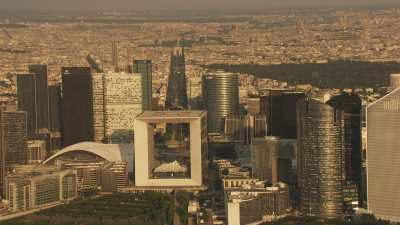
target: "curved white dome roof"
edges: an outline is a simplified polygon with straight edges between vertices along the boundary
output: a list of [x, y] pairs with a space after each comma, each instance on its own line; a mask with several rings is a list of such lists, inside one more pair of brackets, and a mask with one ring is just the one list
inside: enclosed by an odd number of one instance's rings
[[61, 150], [56, 153], [43, 162], [43, 164], [47, 164], [57, 158], [65, 154], [76, 151], [82, 151], [94, 154], [110, 162], [124, 161], [133, 166], [134, 148], [133, 144], [106, 144], [91, 142], [82, 142], [67, 147]]

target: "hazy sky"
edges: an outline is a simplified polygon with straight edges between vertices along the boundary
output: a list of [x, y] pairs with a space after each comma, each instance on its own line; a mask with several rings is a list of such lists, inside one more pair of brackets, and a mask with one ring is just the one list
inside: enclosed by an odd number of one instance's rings
[[400, 0], [0, 0], [0, 9], [61, 9], [76, 10], [105, 9], [125, 9], [129, 10], [140, 9], [212, 9], [234, 9], [243, 8], [250, 9], [254, 8], [256, 9], [274, 7], [290, 7], [303, 6], [307, 7], [311, 6], [356, 5], [367, 5], [369, 4], [378, 5], [395, 3], [400, 4]]

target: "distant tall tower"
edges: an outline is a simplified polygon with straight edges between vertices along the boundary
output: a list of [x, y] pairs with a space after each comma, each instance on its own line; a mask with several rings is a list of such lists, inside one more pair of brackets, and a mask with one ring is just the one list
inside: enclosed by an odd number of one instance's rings
[[137, 73], [141, 74], [142, 88], [143, 106], [143, 110], [152, 110], [152, 61], [150, 60], [134, 60], [133, 63], [133, 73]]
[[129, 143], [133, 142], [134, 121], [135, 117], [143, 111], [142, 84], [142, 74], [136, 73], [135, 74], [122, 72], [116, 73], [112, 72], [110, 73], [100, 73], [92, 75], [93, 101], [93, 116], [94, 142], [112, 143]]
[[367, 173], [368, 211], [380, 219], [389, 220], [393, 222], [400, 222], [400, 203], [399, 199], [400, 193], [400, 119], [400, 88], [382, 98], [371, 104], [367, 108]]
[[50, 146], [48, 150], [51, 154], [58, 150], [62, 148], [61, 131], [62, 131], [61, 122], [62, 115], [61, 94], [61, 86], [62, 85], [59, 84], [55, 85], [51, 85], [48, 87], [49, 91], [49, 117], [50, 139]]
[[298, 171], [300, 194], [300, 210], [303, 214], [327, 218], [343, 217], [345, 211], [352, 209], [354, 202], [359, 201], [359, 196], [361, 184], [361, 123], [360, 119], [361, 101], [357, 95], [342, 94], [329, 99], [325, 102], [319, 99], [309, 98], [300, 100], [297, 105], [298, 121]]
[[49, 132], [49, 101], [48, 78], [48, 73], [46, 65], [29, 65], [29, 72], [35, 75], [36, 96], [37, 112], [36, 118], [37, 116], [38, 133], [44, 133]]
[[110, 143], [132, 143], [134, 139], [133, 135], [134, 129], [134, 123], [135, 117], [139, 115], [142, 111], [142, 101], [141, 78], [141, 74], [132, 74], [120, 72], [122, 73], [103, 74], [103, 82], [104, 88], [103, 92], [104, 96], [104, 126], [105, 142]]
[[119, 58], [118, 45], [118, 41], [113, 40], [112, 45], [112, 64], [114, 68], [114, 69], [117, 73], [119, 69], [119, 61], [118, 56]]
[[56, 115], [60, 113], [59, 106], [60, 108], [60, 91], [59, 87], [55, 97], [53, 92], [50, 93], [50, 89], [48, 85], [47, 65], [29, 65], [29, 74], [21, 74], [17, 75], [18, 110], [27, 112], [27, 130], [29, 139], [41, 139], [46, 141], [47, 150], [50, 152], [59, 149], [61, 140], [60, 125], [60, 117]]
[[62, 67], [62, 124], [63, 136], [63, 146], [67, 146], [85, 141], [93, 141], [94, 136], [93, 133], [93, 119], [92, 78], [90, 68], [86, 67]]
[[208, 129], [209, 133], [223, 133], [225, 128], [224, 122], [225, 118], [230, 115], [237, 115], [239, 112], [239, 88], [238, 75], [221, 71], [216, 72], [207, 74], [203, 76], [203, 98], [207, 109], [208, 125]]
[[171, 55], [170, 70], [169, 78], [168, 82], [167, 95], [165, 104], [165, 108], [169, 110], [176, 110], [187, 109], [188, 105], [187, 88], [185, 69], [185, 59], [184, 48], [182, 45], [180, 48], [176, 48]]
[[341, 111], [343, 114], [344, 125], [343, 129], [344, 135], [344, 168], [345, 172], [344, 177], [347, 184], [355, 185], [358, 195], [359, 199], [358, 199], [361, 204], [361, 191], [362, 193], [361, 184], [362, 151], [361, 140], [361, 114], [362, 102], [360, 98], [356, 95], [350, 94], [344, 94], [335, 96], [326, 102], [328, 104], [336, 109]]
[[23, 111], [7, 111], [7, 109], [0, 109], [0, 196], [5, 196], [2, 194], [5, 194], [3, 189], [5, 180], [5, 176], [7, 175], [7, 171], [10, 171], [14, 165], [22, 165], [27, 163], [27, 113]]
[[297, 101], [305, 97], [305, 94], [301, 92], [293, 92], [286, 90], [269, 90], [265, 95], [261, 97], [260, 104], [261, 110], [260, 108], [261, 113], [266, 115], [267, 119], [267, 132], [268, 136], [278, 136], [284, 138], [291, 138], [295, 139], [297, 136], [296, 108]]
[[27, 130], [29, 138], [33, 138], [37, 132], [38, 128], [37, 116], [36, 91], [35, 78], [35, 74], [30, 73], [28, 74], [17, 74], [17, 90], [18, 108], [19, 110], [27, 112]]
[[47, 133], [49, 132], [49, 95], [47, 75], [47, 65], [29, 65], [29, 74], [21, 74], [17, 75], [17, 85], [18, 105], [18, 109], [22, 111], [26, 111], [28, 114], [28, 134], [29, 138], [34, 138], [36, 134]]
[[105, 128], [104, 115], [104, 82], [103, 77], [104, 77], [103, 73], [96, 73], [92, 75], [92, 90], [93, 112], [93, 123], [94, 137], [94, 141], [100, 143], [104, 143], [105, 141], [105, 131], [104, 126]]
[[298, 172], [300, 195], [300, 211], [305, 215], [327, 218], [333, 218], [342, 217], [344, 212], [343, 201], [343, 173], [344, 169], [343, 142], [343, 126], [342, 113], [329, 105], [317, 99], [306, 99], [298, 101]]

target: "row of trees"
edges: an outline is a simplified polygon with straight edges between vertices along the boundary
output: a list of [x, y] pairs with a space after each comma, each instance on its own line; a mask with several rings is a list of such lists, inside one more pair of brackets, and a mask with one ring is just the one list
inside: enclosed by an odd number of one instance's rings
[[[0, 225], [87, 225], [140, 225], [144, 224], [153, 225], [172, 224], [175, 211], [174, 197], [172, 195], [158, 192], [147, 192], [139, 194], [117, 194], [108, 196], [104, 196], [96, 199], [88, 199], [71, 204], [60, 206], [20, 218], [3, 222]], [[183, 219], [185, 211], [181, 211]], [[185, 204], [185, 201], [182, 201], [182, 208]], [[185, 199], [187, 197], [178, 197]], [[187, 206], [186, 211], [187, 214]]]

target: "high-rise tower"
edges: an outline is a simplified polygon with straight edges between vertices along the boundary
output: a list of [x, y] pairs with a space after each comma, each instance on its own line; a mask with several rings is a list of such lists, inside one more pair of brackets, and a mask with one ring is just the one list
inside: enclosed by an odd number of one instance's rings
[[187, 109], [188, 105], [187, 88], [185, 66], [185, 59], [184, 46], [179, 48], [175, 49], [171, 55], [170, 70], [169, 78], [168, 82], [167, 95], [165, 104], [165, 108], [169, 110], [178, 110]]
[[37, 119], [37, 123], [38, 133], [44, 133], [49, 132], [49, 100], [48, 77], [47, 65], [29, 65], [29, 72], [36, 75], [35, 76], [36, 98], [36, 103], [37, 113], [36, 115]]
[[117, 72], [119, 69], [119, 60], [118, 56], [119, 58], [118, 46], [118, 42], [114, 40], [113, 39], [112, 46], [112, 64], [114, 68], [115, 71]]
[[38, 130], [38, 122], [37, 118], [38, 112], [37, 113], [36, 94], [36, 85], [35, 74], [30, 73], [28, 74], [17, 74], [17, 90], [18, 108], [19, 110], [27, 112], [27, 130], [29, 138], [33, 138]]
[[300, 195], [300, 211], [305, 215], [316, 216], [326, 218], [332, 218], [341, 217], [344, 211], [343, 202], [343, 173], [344, 169], [343, 140], [343, 129], [344, 123], [341, 111], [337, 110], [329, 105], [317, 99], [307, 99], [298, 101], [298, 172]]
[[62, 119], [63, 141], [63, 146], [67, 146], [85, 141], [93, 141], [93, 121], [92, 78], [90, 68], [86, 67], [62, 67]]
[[361, 188], [361, 123], [360, 119], [361, 101], [357, 95], [342, 94], [333, 97], [325, 101], [314, 98], [309, 98], [300, 100], [297, 105], [298, 123], [298, 171], [300, 194], [300, 209], [303, 214], [329, 218], [342, 217], [346, 211], [358, 206], [357, 202]]
[[134, 121], [135, 117], [143, 111], [142, 82], [142, 74], [136, 73], [130, 73], [120, 72], [118, 73], [110, 72], [108, 73], [101, 73], [93, 74], [92, 78], [93, 110], [93, 119], [94, 141], [108, 143], [129, 143], [133, 142]]
[[214, 73], [209, 73], [203, 76], [203, 97], [206, 109], [207, 109], [208, 125], [208, 129], [209, 133], [223, 133], [225, 128], [224, 122], [225, 118], [229, 115], [237, 115], [239, 110], [239, 92], [238, 75], [221, 71], [218, 71]]
[[152, 110], [152, 64], [151, 60], [134, 60], [133, 63], [133, 73], [139, 73], [141, 76], [142, 88], [143, 106], [143, 110]]
[[265, 95], [261, 97], [260, 104], [261, 110], [260, 108], [261, 113], [266, 115], [267, 119], [267, 132], [268, 136], [277, 136], [285, 138], [297, 138], [296, 105], [297, 101], [305, 97], [305, 94], [301, 92], [294, 92], [286, 90], [269, 90]]
[[368, 208], [369, 212], [379, 218], [396, 222], [400, 222], [400, 203], [399, 199], [400, 193], [400, 119], [400, 89], [397, 89], [382, 98], [371, 104], [367, 108], [367, 178]]
[[9, 111], [0, 109], [0, 195], [2, 195], [3, 191], [4, 178], [9, 170], [13, 168], [11, 166], [25, 164], [27, 161], [27, 113], [22, 111]]
[[342, 111], [343, 115], [344, 125], [343, 129], [344, 135], [344, 164], [345, 174], [344, 174], [346, 183], [356, 186], [359, 198], [359, 203], [361, 203], [361, 169], [362, 165], [361, 160], [362, 156], [361, 143], [361, 112], [362, 104], [361, 100], [357, 95], [349, 94], [344, 94], [334, 96], [326, 103], [338, 110]]

